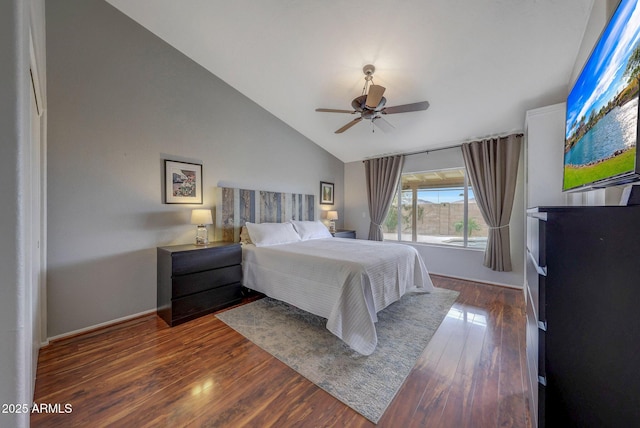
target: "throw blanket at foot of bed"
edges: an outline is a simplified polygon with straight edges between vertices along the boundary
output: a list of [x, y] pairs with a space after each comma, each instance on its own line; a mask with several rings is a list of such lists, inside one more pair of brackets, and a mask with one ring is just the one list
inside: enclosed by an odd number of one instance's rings
[[430, 292], [434, 288], [423, 261], [415, 248], [404, 244], [335, 238], [326, 238], [262, 247], [243, 245], [243, 284], [247, 287], [327, 319], [326, 328], [346, 343], [354, 350], [364, 355], [372, 354], [377, 346], [376, 321], [378, 312], [399, 299], [408, 292]]

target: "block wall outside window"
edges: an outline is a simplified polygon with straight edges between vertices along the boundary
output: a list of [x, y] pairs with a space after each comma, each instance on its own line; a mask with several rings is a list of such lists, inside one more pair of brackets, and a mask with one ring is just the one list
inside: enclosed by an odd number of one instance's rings
[[[475, 201], [472, 188], [467, 182], [464, 168], [449, 169], [406, 174], [402, 176], [402, 188], [395, 197], [383, 228], [385, 240], [402, 241], [485, 249], [488, 228]], [[397, 204], [400, 197], [401, 204]]]

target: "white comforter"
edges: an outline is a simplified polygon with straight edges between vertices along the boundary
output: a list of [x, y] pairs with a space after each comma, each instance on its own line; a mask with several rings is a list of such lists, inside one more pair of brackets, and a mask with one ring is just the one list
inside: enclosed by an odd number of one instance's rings
[[264, 247], [257, 247], [253, 245], [243, 245], [243, 285], [273, 298], [280, 300], [327, 319], [326, 328], [360, 354], [371, 355], [377, 346], [376, 324], [378, 312], [399, 299], [407, 292], [429, 292], [434, 288], [422, 259], [413, 247], [401, 244], [338, 238], [325, 238]]

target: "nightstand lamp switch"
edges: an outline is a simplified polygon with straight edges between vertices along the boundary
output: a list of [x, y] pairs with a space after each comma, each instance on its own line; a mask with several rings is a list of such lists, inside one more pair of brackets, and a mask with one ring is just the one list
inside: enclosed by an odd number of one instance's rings
[[195, 245], [202, 246], [209, 244], [207, 225], [209, 224], [213, 224], [211, 210], [209, 209], [193, 209], [191, 217], [191, 224], [197, 225], [196, 240]]
[[327, 214], [327, 218], [330, 222], [329, 230], [331, 233], [335, 233], [336, 229], [335, 224], [335, 220], [339, 219], [338, 218], [338, 212], [336, 211], [328, 211]]

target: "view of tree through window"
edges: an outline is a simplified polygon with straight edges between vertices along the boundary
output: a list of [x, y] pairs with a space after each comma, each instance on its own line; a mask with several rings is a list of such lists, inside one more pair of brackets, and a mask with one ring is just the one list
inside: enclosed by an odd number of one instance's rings
[[444, 170], [402, 174], [401, 188], [395, 197], [388, 215], [383, 226], [384, 239], [478, 248], [485, 248], [488, 234], [488, 228], [475, 201], [472, 187], [467, 183], [464, 167]]

